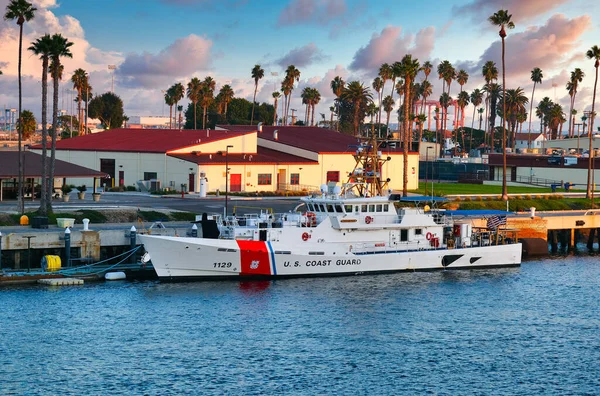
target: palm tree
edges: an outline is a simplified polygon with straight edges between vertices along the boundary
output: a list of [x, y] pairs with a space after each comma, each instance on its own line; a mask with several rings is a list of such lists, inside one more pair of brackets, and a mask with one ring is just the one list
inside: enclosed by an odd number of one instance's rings
[[[69, 48], [74, 44], [60, 34], [55, 34], [51, 37], [50, 50], [50, 57], [54, 66], [52, 69], [53, 89], [53, 107], [52, 134], [51, 153], [49, 179], [51, 186], [53, 185], [55, 166], [55, 158], [58, 122], [58, 111], [59, 85], [61, 66], [61, 58], [64, 57], [72, 58], [72, 54]], [[52, 189], [50, 187], [47, 198], [48, 212], [52, 212]]]
[[479, 130], [482, 130], [482, 124], [483, 118], [484, 108], [479, 108], [477, 111], [479, 115]]
[[[22, 49], [23, 27], [24, 23], [28, 22], [34, 18], [36, 9], [32, 4], [25, 0], [11, 0], [9, 4], [7, 5], [4, 17], [5, 20], [16, 20], [16, 22], [19, 26], [19, 42], [18, 65], [18, 76], [19, 98], [18, 108], [19, 120], [21, 116], [22, 104], [22, 82], [21, 78], [22, 62]], [[23, 155], [22, 144], [22, 137], [20, 133], [18, 133], [18, 163], [18, 209], [21, 214], [24, 214], [23, 188], [24, 182]]]
[[173, 129], [172, 122], [173, 121], [172, 112], [173, 107], [175, 104], [173, 86], [172, 86], [165, 92], [164, 97], [165, 102], [169, 107], [170, 114], [169, 117], [169, 129]]
[[83, 135], [83, 127], [82, 106], [81, 106], [83, 98], [82, 94], [84, 89], [87, 85], [88, 76], [86, 71], [78, 67], [73, 73], [71, 80], [73, 84], [73, 89], [77, 90], [77, 96], [78, 116], [77, 116], [79, 123], [79, 135]]
[[391, 94], [392, 100], [394, 91], [396, 88], [396, 80], [400, 75], [401, 70], [401, 66], [400, 62], [394, 62], [391, 66], [391, 79], [393, 83], [392, 85]]
[[383, 99], [382, 104], [383, 104], [383, 108], [387, 115], [386, 124], [386, 130], [389, 135], [389, 124], [391, 112], [393, 111], [394, 105], [395, 103], [392, 97], [388, 95]]
[[281, 93], [277, 91], [276, 91], [272, 93], [272, 96], [274, 100], [274, 114], [273, 125], [277, 125], [277, 114], [278, 104], [278, 100], [281, 96]]
[[546, 129], [548, 125], [547, 119], [546, 115], [553, 104], [549, 97], [544, 97], [538, 104], [536, 108], [536, 117], [540, 118], [541, 126], [541, 130], [544, 135], [549, 139], [552, 137], [547, 136]]
[[35, 132], [37, 124], [34, 114], [28, 110], [23, 110], [19, 122], [17, 126], [18, 131], [22, 134], [24, 140], [29, 140]]
[[[566, 121], [562, 107], [558, 103], [553, 103], [549, 110], [547, 115], [548, 125], [552, 132], [551, 132], [554, 139], [556, 139], [558, 132], [559, 125]], [[592, 154], [589, 155], [592, 156]]]
[[399, 74], [404, 80], [404, 134], [403, 157], [404, 166], [403, 169], [403, 196], [406, 197], [408, 193], [407, 187], [408, 183], [408, 163], [409, 135], [412, 135], [411, 127], [411, 113], [410, 109], [411, 87], [420, 69], [420, 65], [418, 59], [413, 59], [411, 54], [406, 54], [400, 62]]
[[[175, 103], [175, 107], [177, 110], [178, 102], [181, 100], [185, 97], [185, 89], [182, 83], [177, 83], [172, 86], [172, 95]], [[177, 119], [175, 123], [175, 124], [178, 129], [180, 129], [180, 124], [178, 127]], [[177, 111], [175, 111], [175, 119], [177, 116]]]
[[506, 112], [507, 120], [511, 132], [510, 143], [513, 150], [515, 149], [515, 136], [519, 115], [526, 113], [526, 105], [530, 100], [526, 97], [522, 88], [518, 87], [519, 88], [506, 90], [506, 97], [502, 99], [507, 103], [507, 114]]
[[348, 101], [353, 105], [354, 109], [354, 133], [357, 137], [359, 133], [359, 117], [361, 106], [366, 104], [368, 101], [372, 100], [372, 96], [370, 92], [368, 87], [366, 87], [361, 83], [357, 81], [351, 81], [348, 85], [344, 90], [341, 96], [342, 99]]
[[320, 103], [321, 97], [321, 95], [319, 91], [315, 88], [313, 88], [312, 91], [311, 97], [311, 101], [310, 105], [312, 106], [312, 116], [311, 125], [315, 125], [314, 124], [315, 106]]
[[194, 111], [194, 130], [198, 129], [197, 128], [197, 104], [200, 99], [200, 92], [202, 83], [197, 77], [193, 77], [190, 81], [187, 86], [187, 98], [193, 103]]
[[[487, 61], [482, 68], [482, 74], [484, 78], [486, 85], [490, 84], [493, 81], [498, 79], [498, 71], [496, 66], [493, 61]], [[486, 96], [485, 103], [486, 103], [485, 110], [486, 114], [485, 115], [486, 124], [485, 125], [485, 132], [484, 136], [487, 135], [489, 123], [488, 122], [488, 112], [493, 115], [495, 120], [495, 110], [493, 113], [490, 111], [490, 92], [486, 90], [484, 86], [484, 91], [486, 92]], [[490, 134], [490, 147], [494, 146], [493, 145], [493, 130]]]
[[502, 41], [502, 69], [503, 81], [502, 85], [503, 93], [503, 114], [502, 129], [503, 133], [502, 137], [503, 151], [503, 167], [502, 190], [502, 197], [504, 201], [508, 201], [508, 196], [506, 178], [506, 130], [505, 126], [506, 116], [506, 95], [505, 91], [506, 83], [505, 78], [506, 74], [505, 63], [505, 42], [506, 32], [505, 28], [512, 29], [516, 26], [514, 24], [511, 20], [512, 15], [508, 14], [508, 10], [500, 10], [488, 18], [488, 20], [492, 25], [500, 27], [499, 35]]
[[255, 88], [254, 92], [252, 110], [251, 121], [251, 125], [253, 125], [254, 110], [258, 85], [259, 80], [263, 78], [264, 76], [264, 69], [262, 69], [260, 65], [256, 64], [251, 71], [251, 75], [255, 82]]
[[48, 69], [51, 46], [51, 36], [48, 34], [45, 35], [35, 40], [27, 50], [32, 51], [34, 55], [39, 56], [42, 61], [42, 107], [41, 111], [42, 135], [42, 139], [41, 143], [42, 147], [41, 166], [42, 166], [40, 207], [38, 211], [41, 216], [47, 216], [47, 205], [46, 201], [47, 197], [48, 182], [47, 177], [47, 140], [48, 136], [47, 121], [47, 101], [48, 79]]
[[[461, 90], [457, 98], [457, 104], [460, 110], [461, 116], [462, 114], [462, 118], [464, 121], [464, 109], [469, 103], [470, 97], [468, 93], [469, 92], [463, 91]], [[456, 128], [461, 131], [462, 137], [462, 149], [465, 150], [466, 148], [464, 140], [464, 127], [460, 126], [462, 127]], [[456, 154], [456, 149], [455, 151], [455, 156]], [[461, 122], [462, 126], [463, 122]], [[458, 137], [457, 135], [457, 139], [458, 141]]]
[[[442, 122], [442, 126], [440, 144], [440, 155], [442, 158], [444, 154], [443, 149], [443, 142], [445, 138], [445, 132], [447, 124], [447, 119], [443, 115], [447, 114], [448, 107], [449, 107], [453, 100], [448, 93], [444, 92], [440, 97], [439, 102], [443, 109]], [[458, 144], [457, 140], [454, 144]]]
[[425, 103], [428, 97], [432, 95], [432, 88], [433, 90], [432, 84], [428, 80], [424, 80], [421, 84], [421, 86], [420, 93], [422, 98], [422, 102], [421, 113], [424, 114], [424, 109]]
[[532, 148], [531, 147], [531, 122], [533, 110], [533, 106], [534, 96], [536, 84], [542, 84], [543, 74], [542, 70], [538, 66], [531, 71], [531, 79], [534, 83], [532, 91], [530, 106], [528, 137], [528, 149]]
[[[463, 88], [463, 86], [467, 83], [469, 78], [469, 74], [464, 70], [460, 69], [456, 76], [457, 81], [460, 86], [460, 91], [462, 94]], [[461, 109], [461, 115], [459, 118], [461, 121], [461, 126], [464, 126], [464, 109]], [[467, 96], [467, 104], [469, 100]]]
[[330, 86], [333, 92], [336, 97], [337, 111], [337, 118], [338, 120], [336, 128], [339, 132], [340, 110], [340, 99], [343, 92], [345, 85], [345, 81], [339, 76], [337, 76], [331, 81]]
[[370, 102], [367, 107], [366, 112], [368, 116], [370, 116], [371, 129], [371, 133], [374, 134], [374, 117], [376, 116], [379, 109], [377, 105], [373, 102]]
[[595, 105], [596, 93], [598, 78], [598, 69], [600, 65], [600, 47], [595, 45], [586, 52], [587, 58], [594, 60], [595, 74], [595, 79], [591, 112], [590, 127], [588, 131], [589, 139], [589, 154], [588, 177], [588, 183], [586, 197], [588, 199], [592, 197], [592, 162], [593, 158], [592, 151], [592, 140], [595, 112], [594, 113]]
[[286, 79], [288, 82], [289, 93], [287, 96], [287, 102], [285, 112], [285, 117], [287, 121], [288, 114], [291, 101], [291, 95], [293, 91], [294, 87], [294, 81], [298, 82], [301, 74], [299, 70], [293, 65], [289, 65], [286, 70]]
[[333, 118], [335, 111], [336, 110], [334, 106], [330, 106], [329, 108], [330, 112], [330, 121], [329, 128], [331, 129], [333, 125]]
[[475, 116], [475, 112], [478, 106], [482, 103], [483, 99], [483, 93], [479, 88], [475, 88], [477, 89], [474, 89], [470, 96], [470, 100], [473, 105], [474, 109], [473, 110], [473, 116], [471, 130], [469, 149], [470, 151], [472, 148], [472, 144], [473, 132]]
[[282, 115], [283, 121], [283, 125], [287, 125], [287, 115], [288, 99], [290, 96], [293, 89], [293, 83], [294, 85], [293, 79], [290, 78], [286, 76], [282, 82], [281, 89], [284, 95], [283, 108], [283, 117]]
[[383, 90], [382, 92], [383, 86], [383, 82], [382, 78], [378, 76], [373, 81], [372, 86], [378, 96], [379, 114], [376, 122], [380, 124], [381, 112], [381, 105]]
[[206, 79], [201, 83], [201, 87], [199, 93], [200, 103], [203, 109], [203, 124], [202, 129], [206, 129], [207, 114], [207, 110], [214, 100], [214, 91], [210, 87], [210, 79], [208, 82]]
[[[585, 75], [583, 71], [579, 68], [575, 68], [571, 73], [570, 79], [567, 85], [567, 89], [571, 98], [570, 109], [569, 114], [572, 114], [578, 87], [579, 83], [581, 83]], [[569, 116], [569, 131], [568, 133], [569, 137], [573, 137], [574, 133], [574, 123], [571, 122], [574, 117]]]
[[232, 88], [229, 84], [224, 84], [221, 88], [218, 95], [220, 96], [222, 101], [224, 105], [224, 112], [225, 118], [227, 117], [228, 105], [232, 100], [234, 97], [234, 92]]
[[311, 88], [309, 87], [305, 87], [301, 93], [302, 104], [306, 106], [305, 109], [305, 116], [304, 121], [305, 125], [308, 125], [308, 121], [310, 116], [309, 109], [310, 111], [310, 97], [312, 93]]

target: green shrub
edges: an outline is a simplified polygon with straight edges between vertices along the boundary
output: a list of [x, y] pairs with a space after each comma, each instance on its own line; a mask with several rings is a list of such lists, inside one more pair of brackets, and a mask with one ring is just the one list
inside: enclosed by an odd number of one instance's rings
[[134, 186], [127, 186], [126, 189], [128, 191], [135, 191], [133, 192], [137, 191], [137, 188]]

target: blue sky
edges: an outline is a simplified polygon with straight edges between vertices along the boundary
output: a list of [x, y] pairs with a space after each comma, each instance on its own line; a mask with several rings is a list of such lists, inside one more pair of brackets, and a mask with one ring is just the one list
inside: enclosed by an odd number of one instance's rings
[[[26, 43], [44, 33], [60, 32], [74, 41], [74, 59], [65, 61], [66, 78], [78, 66], [89, 71], [92, 85], [98, 93], [109, 90], [111, 79], [107, 64], [119, 65], [115, 75], [115, 92], [122, 96], [128, 115], [161, 114], [163, 105], [161, 91], [176, 82], [186, 83], [192, 77], [213, 76], [219, 84], [232, 84], [237, 95], [250, 98], [254, 89], [249, 70], [258, 62], [265, 68], [266, 75], [259, 85], [258, 100], [267, 101], [279, 79], [271, 77], [270, 71], [282, 73], [288, 62], [294, 62], [302, 73], [299, 88], [315, 85], [322, 93], [321, 113], [330, 106], [333, 96], [328, 87], [330, 80], [336, 75], [370, 84], [381, 63], [400, 60], [407, 51], [423, 61], [427, 59], [435, 64], [447, 58], [458, 68], [464, 68], [472, 74], [466, 90], [481, 86], [480, 65], [486, 60], [499, 61], [497, 30], [484, 21], [486, 17], [501, 8], [507, 8], [518, 26], [508, 34], [507, 47], [511, 57], [507, 65], [507, 86], [530, 90], [529, 71], [536, 66], [542, 68], [547, 82], [540, 87], [538, 101], [545, 94], [565, 105], [570, 103], [563, 87], [573, 67], [582, 67], [586, 74], [576, 107], [584, 108], [590, 106], [593, 66], [581, 54], [598, 40], [600, 6], [584, 0], [467, 0], [414, 2], [390, 0], [33, 0], [39, 10], [35, 20], [25, 27]], [[3, 20], [0, 24], [0, 67], [4, 72], [0, 85], [0, 105], [14, 106], [16, 26]], [[39, 108], [39, 62], [26, 53], [24, 61], [24, 102], [36, 112]], [[441, 94], [436, 75], [433, 97]], [[9, 0], [0, 0], [0, 8], [4, 9]], [[558, 86], [556, 96], [552, 87], [552, 78]]]

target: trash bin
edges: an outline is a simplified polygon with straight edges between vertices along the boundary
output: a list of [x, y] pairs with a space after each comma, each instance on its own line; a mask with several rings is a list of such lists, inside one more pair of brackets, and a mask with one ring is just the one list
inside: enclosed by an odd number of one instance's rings
[[48, 217], [44, 216], [33, 216], [31, 220], [31, 226], [32, 228], [41, 229], [47, 229], [48, 227]]
[[565, 191], [568, 191], [566, 192], [570, 191], [572, 184], [568, 182], [565, 182], [564, 185]]
[[558, 185], [556, 184], [551, 184], [551, 190], [554, 194], [556, 191], [556, 189]]

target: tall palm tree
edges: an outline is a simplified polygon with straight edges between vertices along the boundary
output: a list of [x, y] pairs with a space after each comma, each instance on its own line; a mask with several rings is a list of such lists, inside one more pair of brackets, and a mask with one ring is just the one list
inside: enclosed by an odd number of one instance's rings
[[[558, 134], [558, 129], [561, 124], [566, 120], [564, 117], [564, 113], [561, 105], [557, 104], [558, 103], [553, 103], [553, 104], [548, 111], [547, 116], [548, 121], [548, 125], [551, 131], [553, 137], [555, 140]], [[592, 156], [592, 154], [589, 155]]]
[[383, 86], [383, 82], [382, 78], [378, 76], [373, 81], [372, 86], [378, 96], [379, 114], [377, 119], [377, 123], [380, 123], [381, 113], [381, 105], [383, 90], [382, 92]]
[[477, 111], [479, 115], [479, 130], [481, 130], [482, 126], [483, 116], [484, 110], [483, 108], [479, 108]]
[[531, 97], [529, 117], [528, 140], [528, 149], [532, 148], [531, 147], [531, 123], [533, 111], [533, 106], [534, 96], [536, 85], [542, 83], [543, 76], [543, 72], [539, 67], [535, 67], [531, 72], [531, 79], [533, 82], [532, 96]]
[[228, 105], [233, 100], [234, 96], [234, 92], [232, 88], [229, 84], [226, 84], [221, 87], [219, 94], [224, 105], [224, 112], [225, 118], [227, 117]]
[[401, 66], [400, 62], [394, 62], [391, 66], [391, 79], [393, 83], [392, 85], [391, 94], [392, 100], [394, 91], [396, 88], [396, 79], [400, 76], [401, 70]]
[[194, 109], [194, 130], [198, 129], [197, 128], [197, 104], [200, 99], [200, 92], [202, 83], [197, 77], [193, 77], [188, 83], [187, 88], [187, 98], [192, 102]]
[[337, 76], [331, 81], [330, 86], [333, 92], [336, 97], [337, 111], [337, 117], [338, 121], [335, 129], [339, 131], [340, 113], [340, 102], [341, 96], [345, 86], [345, 81], [339, 76]]
[[551, 137], [547, 135], [546, 131], [548, 124], [546, 115], [548, 114], [549, 109], [553, 106], [553, 102], [551, 101], [549, 97], [544, 97], [538, 104], [536, 108], [536, 114], [539, 119], [540, 117], [541, 126], [541, 130], [544, 135], [550, 141]]
[[[393, 77], [393, 69], [391, 65], [387, 63], [383, 63], [380, 67], [378, 75], [382, 80], [382, 101], [385, 90], [385, 85], [387, 81], [392, 79]], [[384, 106], [379, 106], [382, 107]]]
[[[19, 28], [19, 42], [18, 65], [18, 83], [19, 91], [18, 112], [20, 120], [22, 108], [22, 81], [21, 77], [22, 63], [22, 49], [23, 27], [24, 23], [28, 22], [34, 18], [36, 9], [31, 3], [25, 0], [11, 0], [7, 6], [4, 16], [4, 20], [15, 20]], [[18, 193], [18, 210], [22, 215], [24, 212], [24, 202], [23, 198], [24, 192], [23, 188], [24, 182], [24, 162], [22, 146], [22, 138], [21, 133], [18, 133]]]
[[472, 144], [473, 132], [475, 117], [475, 112], [478, 106], [482, 103], [483, 99], [483, 92], [479, 88], [475, 88], [477, 89], [474, 89], [470, 96], [470, 100], [473, 105], [473, 116], [471, 130], [469, 149], [470, 151], [472, 148]]
[[253, 125], [254, 111], [255, 106], [256, 96], [258, 85], [259, 80], [263, 78], [264, 76], [264, 69], [262, 69], [260, 65], [256, 64], [251, 71], [251, 75], [254, 80], [255, 84], [255, 88], [254, 92], [252, 110], [251, 121], [251, 125]]
[[588, 199], [592, 197], [592, 186], [593, 182], [592, 175], [592, 162], [593, 158], [592, 151], [592, 139], [594, 123], [595, 113], [594, 111], [595, 107], [596, 92], [598, 79], [598, 69], [600, 65], [600, 47], [594, 44], [586, 53], [586, 58], [594, 60], [595, 74], [595, 79], [591, 112], [590, 127], [588, 131], [589, 139], [589, 154], [588, 177], [588, 183], [586, 197]]
[[[464, 70], [460, 69], [456, 76], [457, 83], [459, 84], [461, 94], [463, 91], [463, 86], [467, 83], [469, 78], [469, 74]], [[461, 121], [461, 126], [464, 126], [464, 109], [461, 109], [461, 114], [459, 118]], [[467, 104], [469, 99], [467, 96]]]
[[309, 87], [305, 87], [301, 93], [302, 104], [305, 105], [305, 112], [304, 125], [308, 125], [309, 120], [310, 116], [310, 97], [312, 94], [311, 88]]
[[571, 116], [572, 114], [578, 87], [582, 81], [585, 75], [583, 71], [579, 68], [575, 68], [571, 73], [570, 79], [567, 85], [567, 89], [571, 98], [570, 108], [569, 113], [570, 114], [569, 119], [569, 134], [568, 132], [569, 137], [573, 137], [574, 133], [574, 123], [570, 122], [575, 118]]
[[366, 112], [368, 116], [370, 116], [371, 129], [371, 133], [374, 134], [374, 117], [376, 116], [379, 109], [377, 105], [373, 102], [370, 102], [367, 107]]
[[508, 197], [506, 177], [506, 130], [505, 126], [506, 116], [506, 95], [505, 91], [506, 83], [505, 78], [506, 74], [505, 63], [505, 46], [506, 28], [513, 29], [515, 26], [511, 19], [512, 15], [508, 14], [508, 10], [500, 10], [488, 18], [488, 20], [492, 25], [500, 27], [499, 35], [502, 41], [502, 70], [503, 80], [502, 84], [503, 94], [503, 116], [502, 127], [503, 135], [502, 139], [503, 149], [503, 167], [502, 190], [502, 196], [503, 200], [507, 201]]
[[411, 94], [411, 87], [420, 69], [420, 65], [418, 59], [413, 59], [411, 54], [406, 54], [400, 62], [399, 74], [404, 80], [404, 102], [405, 108], [404, 127], [403, 168], [403, 196], [406, 197], [408, 193], [407, 187], [408, 185], [408, 161], [409, 137], [412, 133], [410, 126], [412, 121], [410, 116], [411, 112], [411, 106], [410, 102]]
[[508, 124], [511, 132], [510, 141], [510, 145], [514, 151], [515, 147], [515, 136], [519, 115], [526, 113], [526, 105], [529, 101], [522, 88], [518, 87], [519, 88], [506, 90], [506, 97], [502, 99], [506, 102], [507, 107], [507, 111], [506, 115]]
[[424, 80], [421, 84], [420, 95], [421, 93], [422, 101], [421, 114], [424, 114], [424, 107], [428, 97], [432, 95], [432, 90], [433, 88], [431, 82], [427, 80]]
[[42, 61], [42, 107], [41, 112], [42, 134], [42, 148], [41, 165], [42, 165], [40, 206], [38, 211], [41, 216], [47, 216], [47, 191], [48, 187], [47, 170], [47, 141], [48, 137], [47, 120], [47, 101], [48, 79], [48, 69], [51, 46], [51, 36], [48, 34], [45, 35], [35, 40], [28, 49], [30, 51], [35, 55], [40, 57]]
[[[175, 102], [175, 109], [177, 109], [178, 103], [181, 100], [185, 97], [185, 89], [182, 83], [177, 83], [172, 86], [172, 92], [173, 98]], [[175, 125], [177, 126], [178, 129], [182, 128], [178, 124], [176, 119]], [[175, 111], [175, 118], [177, 118], [177, 111]]]
[[83, 91], [87, 86], [88, 81], [88, 76], [86, 71], [78, 67], [73, 73], [71, 80], [73, 84], [73, 88], [77, 91], [77, 96], [78, 116], [77, 116], [79, 123], [79, 135], [83, 135], [83, 124], [82, 109]]
[[173, 88], [173, 86], [172, 86], [165, 92], [164, 97], [165, 102], [169, 107], [169, 129], [173, 129], [172, 121], [173, 121], [172, 111], [175, 104]]
[[389, 124], [391, 112], [393, 111], [394, 105], [395, 103], [392, 97], [388, 95], [383, 99], [382, 104], [383, 104], [383, 108], [387, 115], [386, 124], [386, 130], [389, 135]]
[[282, 115], [283, 120], [283, 125], [287, 125], [287, 117], [288, 99], [291, 95], [292, 89], [293, 91], [293, 86], [294, 82], [292, 81], [294, 80], [287, 76], [283, 79], [281, 86], [281, 92], [282, 90], [284, 96], [283, 105], [283, 112], [282, 110], [283, 116]]
[[277, 91], [272, 92], [272, 96], [274, 100], [274, 113], [273, 124], [274, 126], [277, 125], [277, 114], [278, 104], [278, 100], [281, 96], [281, 93]]
[[333, 118], [335, 111], [336, 110], [334, 106], [330, 106], [329, 108], [330, 112], [330, 120], [329, 129], [331, 129], [333, 124]]
[[[72, 58], [72, 54], [69, 48], [74, 44], [60, 34], [54, 34], [51, 38], [50, 58], [51, 58], [54, 65], [52, 72], [53, 86], [53, 107], [52, 134], [51, 153], [49, 178], [51, 187], [53, 185], [55, 166], [55, 158], [58, 122], [58, 116], [59, 82], [60, 78], [59, 74], [61, 69], [61, 58], [65, 57]], [[52, 212], [52, 189], [50, 187], [47, 198], [48, 212]]]
[[366, 87], [361, 83], [357, 81], [351, 81], [348, 85], [344, 90], [342, 94], [341, 98], [349, 102], [353, 105], [354, 109], [354, 133], [357, 137], [359, 133], [359, 115], [361, 110], [361, 106], [365, 105], [372, 100], [372, 96], [370, 92], [368, 87]]

